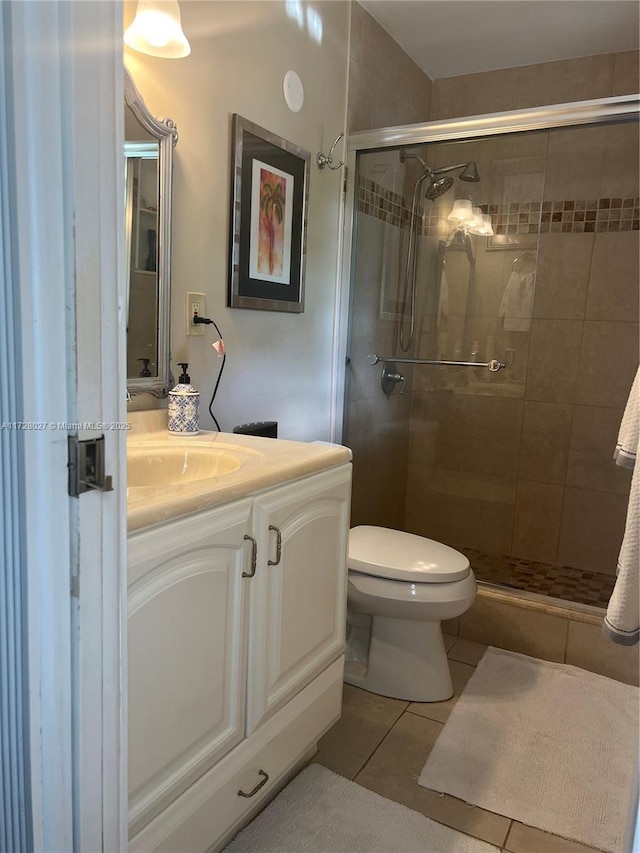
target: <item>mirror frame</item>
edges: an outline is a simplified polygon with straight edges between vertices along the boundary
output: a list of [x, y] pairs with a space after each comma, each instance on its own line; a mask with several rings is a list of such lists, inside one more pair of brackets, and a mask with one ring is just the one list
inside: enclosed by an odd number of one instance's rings
[[129, 72], [124, 68], [124, 100], [144, 130], [158, 141], [158, 224], [157, 295], [158, 299], [157, 314], [158, 330], [157, 375], [152, 377], [127, 377], [127, 391], [131, 394], [146, 392], [159, 397], [166, 396], [172, 383], [170, 366], [171, 241], [173, 149], [178, 141], [178, 132], [175, 124], [171, 118], [158, 119], [150, 113]]

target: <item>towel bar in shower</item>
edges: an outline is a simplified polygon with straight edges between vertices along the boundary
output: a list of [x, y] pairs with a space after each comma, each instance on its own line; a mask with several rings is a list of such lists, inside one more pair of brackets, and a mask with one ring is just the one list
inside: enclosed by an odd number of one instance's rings
[[372, 365], [379, 363], [389, 363], [408, 364], [429, 365], [462, 366], [487, 368], [492, 372], [496, 372], [507, 367], [506, 363], [495, 359], [485, 362], [460, 361], [438, 360], [389, 357], [379, 356], [375, 354], [371, 354], [367, 356], [367, 361]]
[[406, 382], [405, 377], [397, 371], [396, 364], [409, 364], [465, 367], [486, 368], [492, 372], [496, 372], [506, 367], [506, 363], [493, 359], [487, 362], [456, 361], [389, 357], [379, 356], [375, 354], [367, 355], [367, 361], [372, 365], [383, 363], [381, 382], [382, 389], [385, 394], [391, 394], [397, 383], [401, 383], [401, 389], [400, 393], [404, 393]]

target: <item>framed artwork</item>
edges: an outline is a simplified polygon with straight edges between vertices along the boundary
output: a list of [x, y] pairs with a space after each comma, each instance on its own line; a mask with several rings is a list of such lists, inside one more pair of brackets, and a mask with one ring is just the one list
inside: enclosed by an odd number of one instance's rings
[[495, 234], [486, 238], [488, 251], [499, 250], [537, 250], [539, 233], [531, 234], [510, 233], [512, 234]]
[[310, 153], [234, 113], [232, 131], [232, 162], [228, 305], [232, 307], [298, 313], [304, 312], [304, 281], [306, 254], [307, 213]]

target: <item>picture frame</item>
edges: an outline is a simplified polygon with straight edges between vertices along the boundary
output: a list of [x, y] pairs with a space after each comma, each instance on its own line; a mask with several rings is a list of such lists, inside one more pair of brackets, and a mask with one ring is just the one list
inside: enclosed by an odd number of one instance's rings
[[304, 312], [304, 286], [306, 258], [308, 191], [311, 153], [234, 113], [232, 123], [232, 164], [230, 232], [228, 282], [228, 307], [296, 313]]
[[521, 234], [517, 233], [509, 234], [495, 234], [486, 238], [486, 245], [487, 251], [506, 250], [513, 250], [522, 251], [526, 250], [533, 251], [537, 248], [539, 235], [537, 232], [534, 234]]

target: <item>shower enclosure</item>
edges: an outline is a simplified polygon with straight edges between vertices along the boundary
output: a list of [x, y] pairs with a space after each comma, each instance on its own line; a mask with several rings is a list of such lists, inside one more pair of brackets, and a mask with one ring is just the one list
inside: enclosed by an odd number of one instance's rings
[[638, 240], [639, 234], [638, 97], [629, 96], [484, 117], [355, 133], [350, 138], [348, 213], [353, 223], [345, 252], [349, 294], [343, 442], [352, 448], [354, 459], [352, 525], [373, 524], [409, 531], [444, 542], [467, 554], [479, 581], [595, 607], [605, 607], [614, 584], [631, 476], [612, 461], [618, 428], [638, 362]]

